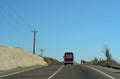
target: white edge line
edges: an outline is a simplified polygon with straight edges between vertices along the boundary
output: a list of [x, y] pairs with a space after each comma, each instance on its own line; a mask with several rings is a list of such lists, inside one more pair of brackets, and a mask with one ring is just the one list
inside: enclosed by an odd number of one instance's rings
[[87, 66], [90, 68], [106, 76], [111, 79], [117, 79], [101, 71], [90, 66]]
[[54, 76], [61, 70], [63, 70], [61, 69], [65, 66], [63, 64], [56, 72], [51, 75], [48, 79], [50, 79]]
[[40, 67], [36, 67], [34, 68], [26, 69], [24, 70], [12, 73], [3, 75], [0, 76], [0, 78], [9, 76], [13, 75], [24, 72], [32, 70], [39, 68]]

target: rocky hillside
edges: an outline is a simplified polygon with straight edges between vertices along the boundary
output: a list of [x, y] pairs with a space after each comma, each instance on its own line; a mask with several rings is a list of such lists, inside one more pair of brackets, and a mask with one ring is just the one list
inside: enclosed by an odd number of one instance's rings
[[0, 71], [5, 70], [13, 69], [19, 67], [33, 66], [36, 65], [43, 65], [43, 66], [47, 65], [47, 64], [42, 57], [40, 57], [36, 55], [34, 55], [23, 50], [18, 48], [4, 46], [0, 46]]
[[58, 65], [63, 64], [63, 63], [53, 58], [48, 57], [44, 57], [44, 59], [47, 63], [49, 65]]

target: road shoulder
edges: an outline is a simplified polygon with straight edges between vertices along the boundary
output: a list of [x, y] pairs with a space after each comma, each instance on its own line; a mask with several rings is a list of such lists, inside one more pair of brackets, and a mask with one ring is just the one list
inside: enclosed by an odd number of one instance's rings
[[34, 66], [22, 67], [17, 68], [9, 70], [1, 71], [0, 72], [0, 77], [11, 74], [11, 75], [14, 74], [15, 74], [27, 71], [38, 68], [43, 67], [45, 66], [43, 66], [37, 65], [39, 66]]
[[90, 67], [94, 68], [102, 72], [104, 72], [104, 73], [109, 75], [116, 79], [120, 79], [120, 70], [116, 69], [110, 68], [100, 66], [96, 66], [92, 65]]

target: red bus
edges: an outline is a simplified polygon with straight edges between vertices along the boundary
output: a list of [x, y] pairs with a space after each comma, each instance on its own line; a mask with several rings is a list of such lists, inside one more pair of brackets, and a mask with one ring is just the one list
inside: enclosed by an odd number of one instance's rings
[[73, 65], [74, 60], [74, 56], [73, 52], [65, 52], [64, 57], [64, 65], [69, 64]]

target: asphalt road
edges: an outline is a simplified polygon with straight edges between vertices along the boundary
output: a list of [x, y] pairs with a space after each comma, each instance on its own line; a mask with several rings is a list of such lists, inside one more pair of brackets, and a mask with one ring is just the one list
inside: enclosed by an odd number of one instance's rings
[[65, 65], [67, 66], [63, 66], [65, 67], [57, 74], [52, 78], [50, 79], [110, 79], [110, 78], [102, 74], [101, 74], [98, 72], [86, 66], [82, 65], [75, 65], [73, 66], [69, 65]]
[[53, 65], [51, 66], [41, 67], [28, 71], [19, 73], [12, 75], [4, 77], [1, 77], [0, 79], [48, 79], [49, 75], [50, 76], [55, 72], [62, 66], [60, 65]]
[[[1, 77], [0, 79], [120, 79], [119, 73], [117, 77], [115, 75], [115, 78], [113, 74], [111, 77], [112, 72], [111, 74], [109, 74], [111, 70], [109, 71], [109, 69], [106, 69], [106, 71], [102, 68], [99, 67], [99, 68], [89, 66], [81, 65], [72, 65], [74, 66], [68, 65], [64, 66], [58, 65], [51, 65], [53, 66], [49, 66], [37, 68], [29, 71], [23, 72], [8, 76], [4, 77]], [[107, 74], [108, 71], [109, 73]], [[116, 74], [115, 72], [114, 74]]]

